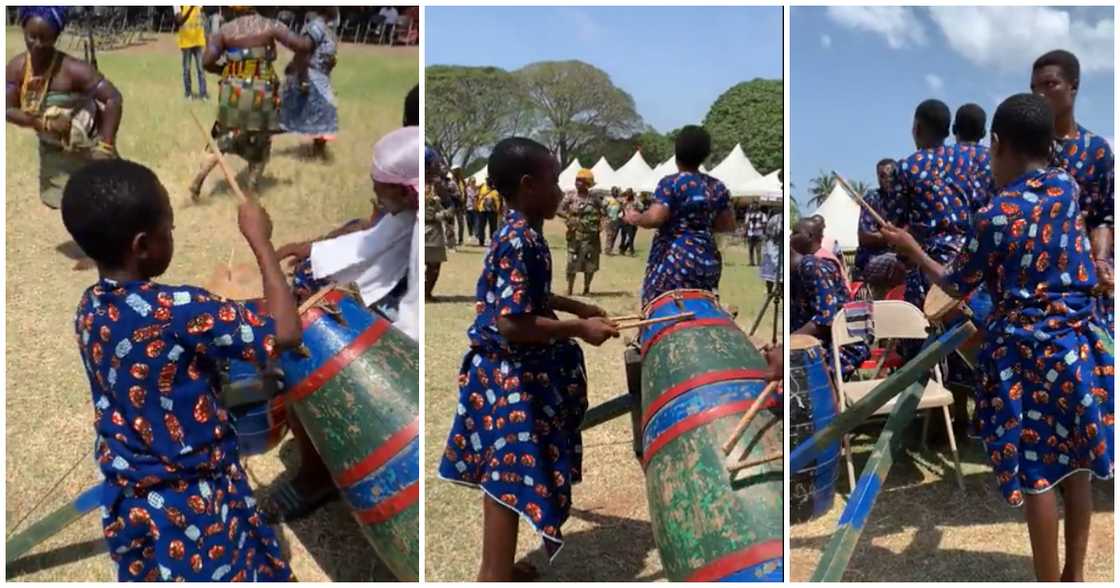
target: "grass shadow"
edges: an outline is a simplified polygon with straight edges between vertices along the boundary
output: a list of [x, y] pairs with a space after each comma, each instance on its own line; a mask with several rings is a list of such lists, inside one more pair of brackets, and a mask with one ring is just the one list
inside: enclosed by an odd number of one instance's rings
[[472, 303], [477, 299], [473, 296], [457, 295], [436, 295], [424, 302], [427, 304], [445, 304], [470, 302]]
[[6, 564], [6, 579], [10, 580], [23, 575], [38, 572], [100, 555], [107, 551], [107, 545], [103, 539], [98, 538], [55, 548], [50, 550], [22, 557]]
[[603, 514], [595, 511], [572, 508], [570, 516], [595, 525], [590, 529], [581, 530], [565, 536], [564, 548], [551, 566], [545, 562], [549, 559], [542, 546], [525, 556], [524, 561], [532, 561], [541, 572], [540, 581], [553, 582], [576, 581], [652, 581], [664, 578], [664, 573], [660, 570], [653, 574], [642, 575], [647, 566], [645, 561], [656, 548], [651, 527], [647, 521]]

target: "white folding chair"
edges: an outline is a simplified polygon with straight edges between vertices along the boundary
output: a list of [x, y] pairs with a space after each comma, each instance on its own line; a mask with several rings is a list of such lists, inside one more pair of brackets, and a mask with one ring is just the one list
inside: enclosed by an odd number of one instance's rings
[[[906, 302], [897, 300], [878, 300], [873, 302], [874, 340], [898, 339], [925, 340], [928, 336], [929, 322], [920, 309]], [[851, 336], [845, 314], [842, 310], [835, 318], [831, 328], [833, 363], [841, 410], [860, 400], [886, 378], [845, 382], [842, 377], [840, 349], [845, 345], [865, 342], [862, 338]], [[958, 486], [964, 489], [960, 460], [952, 425], [950, 408], [954, 401], [952, 393], [944, 387], [939, 366], [934, 366], [931, 377], [924, 388], [917, 410], [925, 411], [922, 434], [923, 445], [926, 441], [930, 411], [940, 408], [944, 418], [955, 469], [955, 473]], [[850, 447], [850, 435], [845, 435], [843, 445], [846, 458], [850, 487], [855, 488], [855, 476]], [[897, 396], [875, 411], [875, 415], [889, 414], [896, 405]]]

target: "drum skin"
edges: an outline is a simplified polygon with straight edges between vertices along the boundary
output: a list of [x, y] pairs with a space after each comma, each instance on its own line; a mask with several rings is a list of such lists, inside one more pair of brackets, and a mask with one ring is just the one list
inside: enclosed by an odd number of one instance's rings
[[[829, 424], [836, 418], [838, 411], [837, 401], [829, 381], [826, 354], [819, 344], [802, 349], [790, 347], [790, 397], [789, 401], [790, 419], [789, 432], [791, 449], [795, 447]], [[790, 473], [790, 523], [802, 523], [820, 517], [831, 509], [835, 499], [837, 478], [839, 473], [840, 441], [836, 441], [806, 468]]]
[[[764, 388], [765, 360], [708, 291], [678, 290], [663, 295], [648, 304], [643, 317], [651, 319], [692, 311], [695, 316], [685, 321], [653, 324], [642, 331], [642, 458], [654, 537], [669, 581], [783, 581], [783, 475], [781, 459], [730, 474], [721, 446], [731, 435], [737, 423]], [[764, 409], [753, 421], [731, 454], [732, 459], [761, 459], [783, 451], [783, 429], [779, 414]], [[781, 407], [777, 397], [766, 404], [769, 408]]]
[[304, 353], [288, 352], [282, 356], [287, 399], [350, 506], [362, 532], [389, 570], [401, 581], [417, 581], [419, 572], [419, 524], [418, 520], [419, 476], [419, 377], [417, 344], [380, 316], [373, 313], [352, 298], [334, 290], [322, 298], [322, 303], [302, 313]]

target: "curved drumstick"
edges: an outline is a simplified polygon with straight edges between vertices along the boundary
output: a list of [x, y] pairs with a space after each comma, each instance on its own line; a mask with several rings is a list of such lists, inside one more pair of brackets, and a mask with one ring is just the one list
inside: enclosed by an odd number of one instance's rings
[[735, 445], [744, 434], [750, 423], [761, 409], [770, 394], [774, 392], [779, 382], [776, 380], [770, 382], [753, 402], [748, 410], [741, 418], [729, 439], [723, 444], [722, 449], [725, 456], [730, 454]]
[[188, 111], [196, 126], [206, 139], [207, 143], [216, 156], [220, 168], [234, 192], [243, 200], [248, 200], [249, 198], [241, 189], [235, 178], [234, 173], [227, 163], [213, 138], [209, 132], [207, 132], [193, 111]]

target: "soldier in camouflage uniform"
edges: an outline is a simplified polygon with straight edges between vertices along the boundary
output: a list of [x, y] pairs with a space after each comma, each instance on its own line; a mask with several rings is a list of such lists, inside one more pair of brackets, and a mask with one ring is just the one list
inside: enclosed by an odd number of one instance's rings
[[429, 179], [425, 187], [424, 217], [425, 221], [425, 299], [430, 301], [433, 297], [433, 290], [439, 276], [441, 264], [447, 260], [445, 227], [445, 223], [453, 220], [453, 211], [445, 209], [437, 190], [437, 185], [441, 180], [439, 173], [437, 157], [434, 152], [429, 149], [425, 154], [426, 173], [425, 177]]
[[594, 184], [594, 178], [590, 170], [582, 169], [577, 175], [575, 192], [566, 196], [561, 203], [558, 216], [565, 219], [567, 228], [566, 238], [568, 251], [567, 274], [568, 295], [572, 295], [576, 274], [584, 272], [584, 286], [583, 295], [589, 295], [591, 284], [594, 274], [598, 269], [601, 250], [600, 231], [605, 212], [604, 200], [601, 193], [593, 193], [589, 190]]

